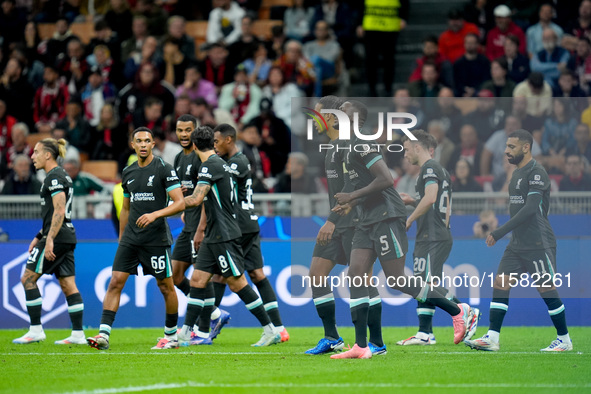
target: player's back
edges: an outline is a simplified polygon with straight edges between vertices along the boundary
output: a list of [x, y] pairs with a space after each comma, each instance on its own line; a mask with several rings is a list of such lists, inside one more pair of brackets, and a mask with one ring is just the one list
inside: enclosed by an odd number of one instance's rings
[[[197, 183], [198, 173], [201, 163], [201, 161], [195, 151], [193, 151], [187, 155], [182, 151], [176, 155], [174, 162], [174, 166], [182, 187], [184, 187], [184, 196], [190, 196], [193, 192]], [[194, 232], [198, 226], [201, 215], [201, 206], [198, 207], [187, 207], [185, 210], [185, 224], [183, 231], [188, 232]]]
[[416, 242], [439, 241], [448, 241], [452, 239], [449, 227], [449, 217], [451, 214], [451, 204], [452, 199], [451, 180], [448, 172], [435, 159], [431, 159], [423, 164], [418, 175], [415, 188], [419, 198], [422, 199], [425, 195], [425, 190], [427, 186], [433, 183], [438, 184], [438, 191], [435, 203], [430, 207], [428, 211], [417, 219], [417, 233]]
[[534, 194], [540, 194], [542, 199], [540, 204], [534, 215], [513, 230], [512, 237], [509, 247], [516, 250], [528, 250], [556, 248], [556, 240], [548, 218], [550, 198], [550, 180], [546, 171], [536, 160], [533, 159], [523, 167], [514, 170], [509, 186], [510, 205], [510, 213], [511, 217], [515, 216], [524, 206], [528, 198]]
[[254, 205], [252, 201], [253, 192], [252, 187], [252, 180], [251, 167], [247, 157], [242, 152], [238, 152], [227, 160], [227, 165], [229, 166], [231, 175], [235, 181], [236, 204], [235, 205], [238, 221], [240, 224], [241, 232], [244, 234], [259, 232], [258, 217], [255, 213], [254, 209]]

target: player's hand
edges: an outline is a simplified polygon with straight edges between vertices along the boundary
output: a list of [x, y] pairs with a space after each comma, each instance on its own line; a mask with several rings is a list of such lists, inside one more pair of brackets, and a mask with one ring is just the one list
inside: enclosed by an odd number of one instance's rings
[[413, 221], [412, 221], [409, 219], [407, 219], [406, 224], [406, 231], [408, 232], [409, 230], [412, 225]]
[[140, 228], [144, 228], [156, 220], [156, 215], [153, 213], [143, 214], [136, 222], [136, 225]]
[[352, 201], [351, 194], [352, 193], [338, 193], [334, 196], [337, 201], [339, 205], [344, 205], [349, 203]]
[[32, 251], [34, 247], [35, 247], [39, 240], [35, 237], [31, 242], [28, 249], [28, 250], [29, 255]]
[[490, 247], [495, 245], [496, 244], [496, 240], [494, 238], [491, 234], [489, 234], [486, 239], [486, 245]]
[[405, 205], [413, 205], [415, 201], [411, 196], [406, 193], [400, 192], [402, 193], [399, 193], [400, 196]]
[[182, 185], [181, 186], [181, 190], [183, 194], [184, 195], [187, 191], [188, 190], [186, 186]]
[[48, 237], [47, 239], [46, 237], [45, 252], [45, 258], [50, 261], [54, 261], [56, 257], [56, 256], [53, 251], [54, 247], [54, 243], [53, 239]]
[[331, 210], [334, 212], [340, 215], [341, 216], [345, 216], [349, 214], [352, 209], [352, 206], [349, 204], [343, 204], [341, 205], [337, 205]]
[[325, 223], [320, 229], [317, 236], [317, 242], [318, 244], [323, 246], [327, 244], [332, 238], [332, 234], [334, 233], [335, 225], [335, 224], [329, 221], [326, 221]]
[[193, 239], [194, 244], [194, 248], [197, 253], [199, 249], [202, 242], [203, 242], [204, 236], [204, 231], [198, 230], [197, 230], [194, 236], [194, 241]]
[[185, 222], [185, 213], [183, 212], [180, 217], [181, 220], [184, 224]]

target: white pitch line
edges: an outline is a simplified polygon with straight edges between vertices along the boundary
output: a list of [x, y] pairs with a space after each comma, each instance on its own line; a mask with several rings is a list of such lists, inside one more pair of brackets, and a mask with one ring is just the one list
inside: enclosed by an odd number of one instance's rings
[[579, 385], [573, 384], [539, 384], [534, 383], [530, 384], [524, 383], [475, 383], [453, 384], [423, 383], [410, 384], [396, 383], [321, 383], [317, 384], [295, 383], [218, 383], [210, 382], [208, 383], [190, 382], [182, 383], [160, 383], [152, 385], [140, 386], [134, 386], [78, 391], [70, 392], [65, 394], [113, 394], [133, 392], [189, 388], [282, 388], [286, 389], [293, 388], [357, 388], [361, 389], [376, 388], [410, 388], [461, 389], [478, 389], [487, 388], [500, 389], [515, 388], [538, 389], [548, 389], [591, 388], [591, 383], [587, 383]]
[[285, 355], [285, 353], [275, 352], [276, 353], [242, 352], [198, 352], [194, 351], [186, 352], [144, 352], [120, 352], [98, 351], [96, 352], [92, 352], [84, 353], [80, 352], [64, 353], [42, 353], [38, 352], [20, 353], [0, 353], [0, 356], [14, 356], [18, 355], [31, 356], [66, 356], [71, 355], [75, 356], [98, 355], [153, 355], [159, 356], [166, 355], [181, 355], [200, 354], [223, 355]]

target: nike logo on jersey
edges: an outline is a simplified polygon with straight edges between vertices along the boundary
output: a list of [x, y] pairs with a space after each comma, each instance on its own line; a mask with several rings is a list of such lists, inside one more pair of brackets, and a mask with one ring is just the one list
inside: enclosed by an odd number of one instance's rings
[[221, 270], [222, 274], [226, 272], [230, 269], [230, 267], [226, 267], [226, 268]]
[[155, 274], [159, 274], [163, 272], [165, 270], [161, 270], [159, 271], [155, 271]]
[[133, 180], [128, 180], [127, 182], [127, 186], [128, 185], [135, 181], [135, 179], [131, 179]]

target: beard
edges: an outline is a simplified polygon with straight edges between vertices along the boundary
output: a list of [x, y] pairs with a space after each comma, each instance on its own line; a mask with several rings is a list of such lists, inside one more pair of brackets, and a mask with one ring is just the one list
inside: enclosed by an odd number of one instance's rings
[[522, 153], [520, 153], [516, 155], [511, 157], [508, 156], [508, 161], [510, 164], [517, 165], [523, 160], [524, 156], [524, 154]]

